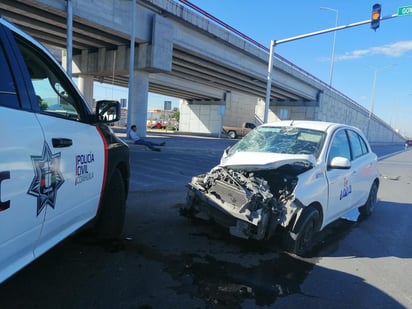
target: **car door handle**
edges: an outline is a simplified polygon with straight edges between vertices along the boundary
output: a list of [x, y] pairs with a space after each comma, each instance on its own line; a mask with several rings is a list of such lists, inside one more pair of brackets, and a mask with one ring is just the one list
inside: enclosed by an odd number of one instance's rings
[[70, 147], [72, 145], [72, 141], [71, 139], [63, 138], [52, 138], [52, 141], [53, 147], [57, 148]]

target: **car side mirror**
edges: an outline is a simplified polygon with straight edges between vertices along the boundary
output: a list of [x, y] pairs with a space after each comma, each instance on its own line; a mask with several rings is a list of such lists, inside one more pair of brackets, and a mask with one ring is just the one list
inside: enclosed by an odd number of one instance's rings
[[347, 158], [341, 157], [334, 157], [329, 164], [328, 167], [332, 169], [349, 169], [351, 168], [351, 164], [349, 160]]
[[227, 146], [229, 147], [225, 148], [223, 152], [224, 156], [227, 156], [229, 151], [232, 147], [233, 146]]
[[224, 161], [226, 157], [227, 158], [229, 150], [230, 150], [232, 146], [229, 146], [225, 149], [224, 150], [222, 156], [220, 160], [221, 164], [223, 159]]
[[100, 100], [96, 102], [96, 117], [97, 122], [101, 122], [110, 123], [115, 122], [120, 120], [121, 114], [120, 104], [118, 101], [114, 100]]

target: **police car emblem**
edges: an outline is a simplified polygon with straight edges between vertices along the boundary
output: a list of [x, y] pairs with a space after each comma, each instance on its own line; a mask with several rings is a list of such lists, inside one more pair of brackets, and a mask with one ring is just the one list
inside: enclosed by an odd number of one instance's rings
[[41, 156], [31, 156], [32, 162], [34, 169], [35, 175], [27, 193], [30, 195], [37, 197], [37, 217], [47, 205], [53, 208], [55, 207], [56, 196], [58, 188], [63, 184], [64, 180], [63, 176], [60, 170], [60, 166], [61, 152], [53, 154], [52, 153], [46, 141], [44, 144], [43, 151]]

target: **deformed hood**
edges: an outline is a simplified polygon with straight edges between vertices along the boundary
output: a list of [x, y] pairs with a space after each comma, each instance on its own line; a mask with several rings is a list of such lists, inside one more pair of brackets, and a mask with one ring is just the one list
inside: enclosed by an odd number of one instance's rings
[[241, 169], [251, 171], [256, 170], [275, 169], [281, 166], [289, 164], [290, 165], [297, 164], [313, 166], [316, 164], [316, 160], [313, 155], [301, 154], [284, 154], [280, 153], [258, 152], [237, 152], [229, 156], [222, 157], [220, 165], [221, 166], [233, 169]]

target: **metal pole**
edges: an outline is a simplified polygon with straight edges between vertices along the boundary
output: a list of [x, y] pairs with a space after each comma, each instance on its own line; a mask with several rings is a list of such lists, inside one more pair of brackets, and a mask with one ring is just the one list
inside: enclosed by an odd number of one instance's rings
[[127, 124], [128, 128], [127, 129], [127, 136], [128, 136], [132, 120], [132, 114], [134, 111], [134, 109], [130, 107], [134, 104], [134, 90], [133, 92], [134, 86], [134, 69], [135, 47], [135, 42], [136, 10], [136, 0], [131, 0], [132, 21], [131, 26], [130, 48], [129, 59], [129, 72], [128, 95], [128, 103]]
[[370, 126], [371, 118], [373, 113], [374, 107], [375, 98], [376, 86], [376, 82], [378, 70], [376, 68], [374, 71], [374, 76], [372, 90], [370, 107], [368, 121], [367, 131], [367, 135], [368, 141], [370, 138], [369, 134], [370, 132]]
[[72, 41], [73, 21], [72, 0], [66, 0], [67, 2], [67, 37], [66, 46], [67, 44], [66, 51], [67, 52], [66, 59], [66, 71], [69, 76], [72, 77]]
[[[334, 31], [333, 45], [332, 54], [331, 62], [330, 77], [330, 86], [332, 86], [333, 75], [334, 67], [335, 50], [336, 44], [336, 31]], [[338, 10], [336, 10], [336, 16], [335, 25], [337, 28], [338, 20]]]
[[372, 88], [371, 98], [369, 114], [368, 120], [367, 133], [367, 138], [370, 139], [369, 134], [370, 129], [370, 124], [371, 120], [374, 110], [375, 101], [376, 93], [376, 85], [378, 72], [382, 71], [383, 70], [394, 66], [394, 64], [393, 64], [380, 68], [378, 68], [370, 67], [374, 69], [374, 76]]
[[[336, 31], [345, 29], [362, 25], [367, 24], [371, 22], [371, 19], [367, 20], [366, 20], [349, 24], [347, 25], [339, 26], [322, 30], [309, 33], [292, 37], [287, 38], [279, 40], [275, 40], [277, 45], [288, 42], [301, 39], [304, 38], [318, 35], [334, 31]], [[398, 17], [398, 14], [394, 14], [387, 16], [383, 17], [380, 19], [381, 21], [393, 18]]]
[[[331, 57], [330, 72], [330, 80], [329, 85], [332, 86], [333, 75], [334, 65], [335, 50], [336, 42], [336, 31], [334, 31], [333, 42], [332, 53]], [[338, 25], [338, 14], [339, 14], [337, 9], [335, 9], [327, 7], [322, 7], [319, 9], [326, 10], [327, 10], [335, 12], [336, 16], [335, 21], [335, 29]]]
[[[266, 91], [266, 95], [264, 117], [264, 123], [267, 123], [268, 119], [268, 114], [270, 102], [271, 89], [273, 64], [272, 63], [273, 59], [274, 49], [276, 45], [288, 42], [305, 38], [322, 34], [330, 32], [335, 31], [341, 30], [366, 24], [371, 22], [371, 19], [366, 20], [350, 24], [326, 29], [305, 34], [287, 38], [279, 40], [272, 40], [271, 42], [269, 55], [268, 66], [268, 70]], [[381, 18], [381, 21], [393, 18], [398, 17], [398, 14], [392, 14], [392, 15]]]
[[374, 72], [374, 76], [372, 89], [371, 100], [370, 110], [369, 117], [370, 118], [373, 113], [374, 109], [375, 98], [376, 90], [376, 84], [378, 69], [375, 69]]
[[263, 122], [266, 123], [268, 122], [268, 115], [270, 103], [271, 91], [272, 76], [273, 64], [273, 59], [274, 49], [276, 44], [276, 40], [271, 40], [270, 45], [270, 49], [268, 63], [267, 85], [266, 88], [266, 97], [265, 102], [264, 117]]

